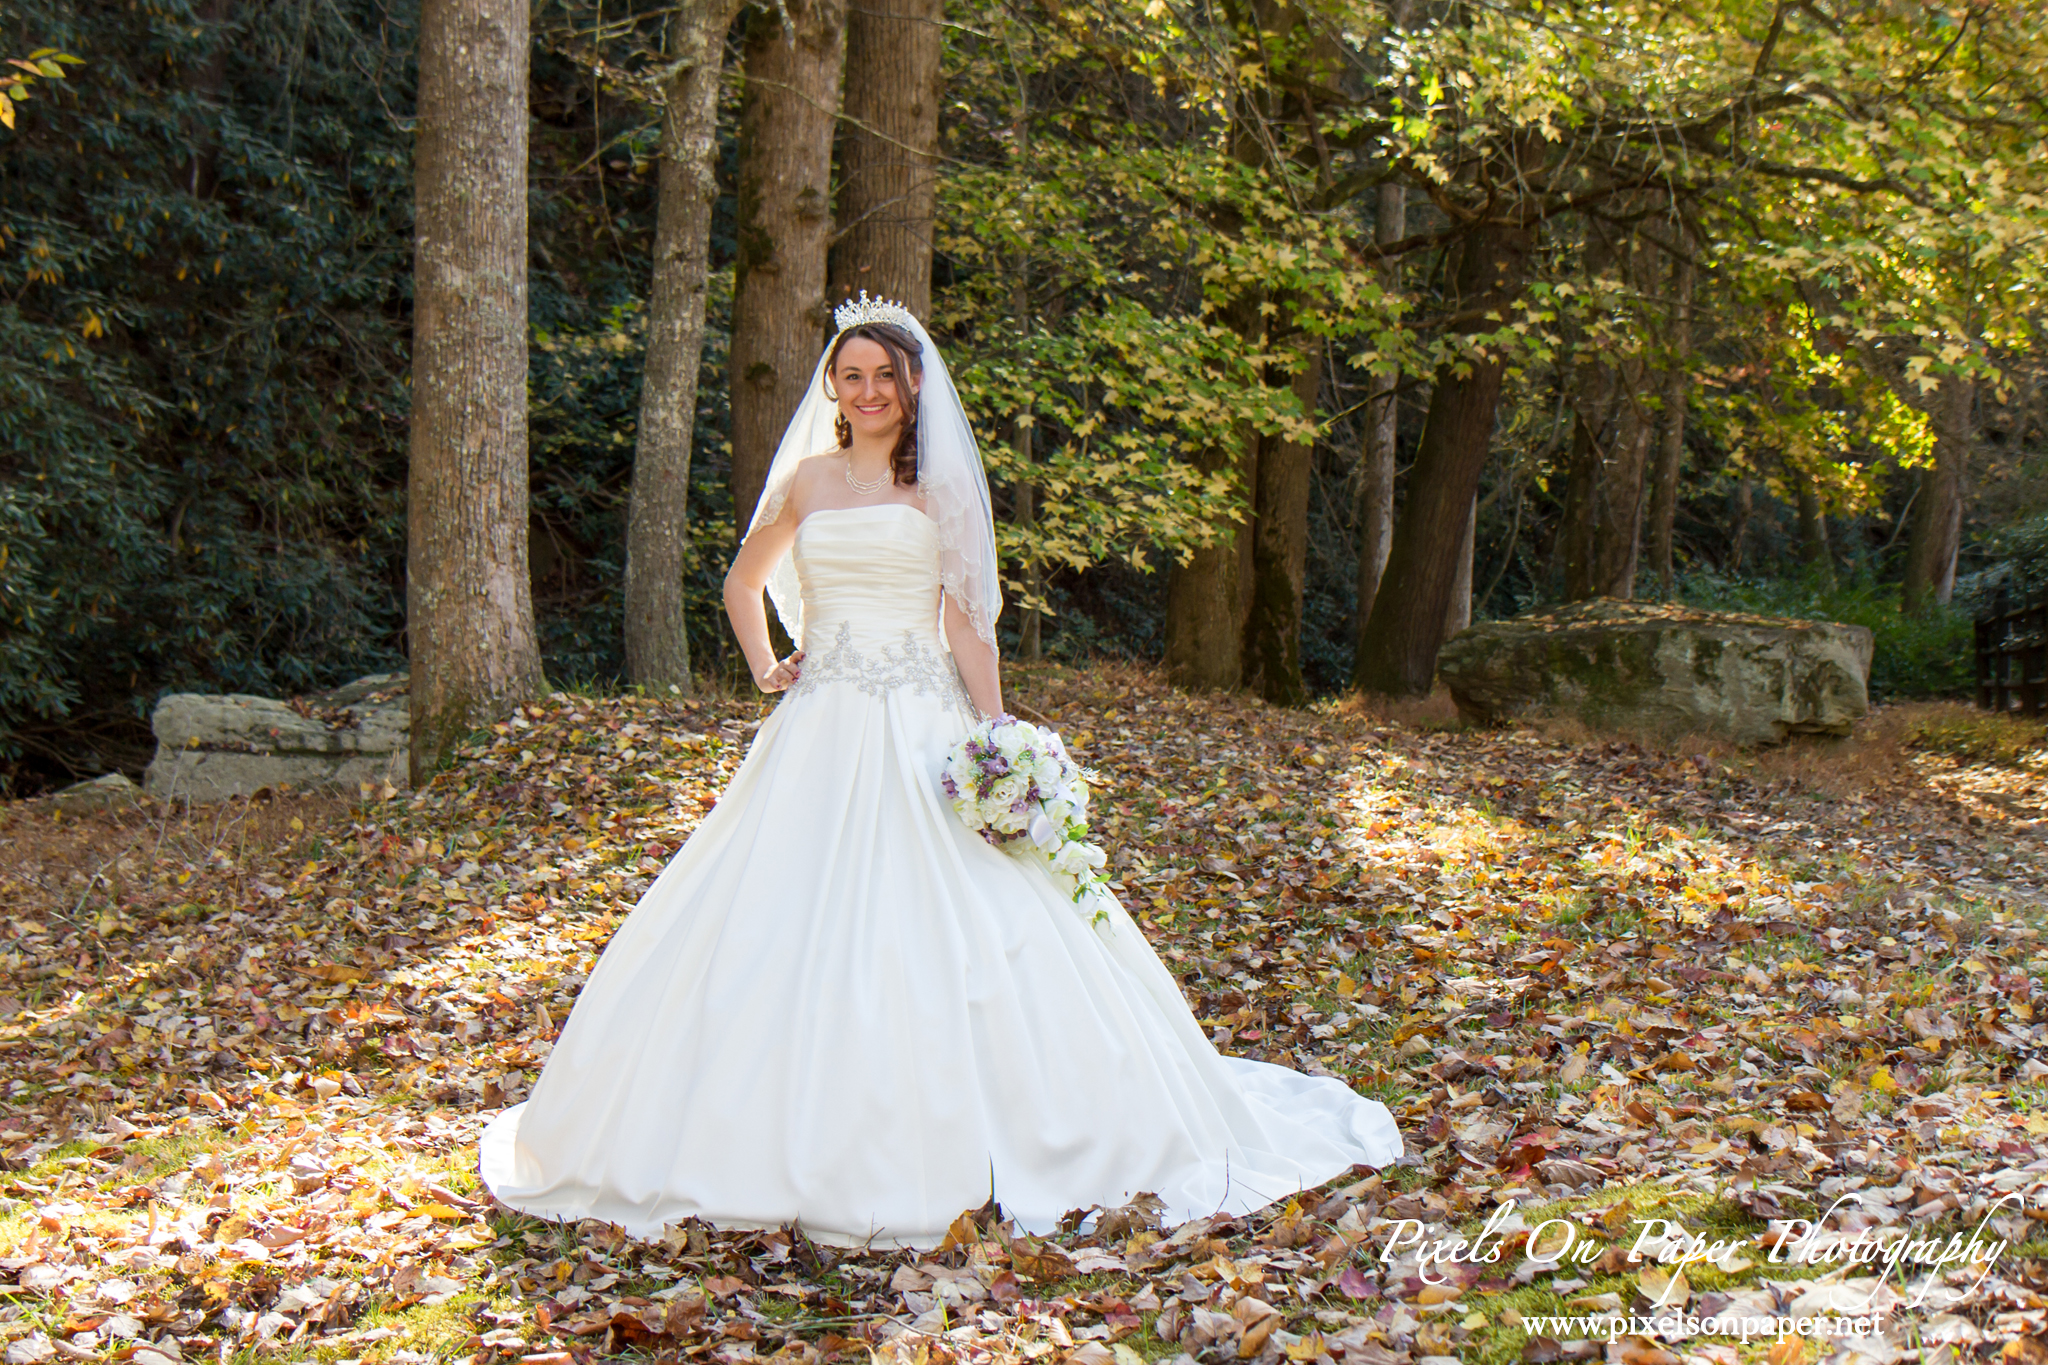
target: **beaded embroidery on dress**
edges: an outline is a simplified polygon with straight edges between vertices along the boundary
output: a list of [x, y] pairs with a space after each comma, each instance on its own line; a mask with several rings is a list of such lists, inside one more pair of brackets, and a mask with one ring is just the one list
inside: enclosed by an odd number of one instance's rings
[[527, 1102], [498, 1114], [480, 1142], [483, 1179], [505, 1205], [553, 1219], [602, 1218], [645, 1236], [693, 1215], [730, 1228], [790, 1223], [823, 1243], [936, 1246], [957, 1214], [994, 1197], [1025, 1232], [1051, 1232], [1065, 1211], [1157, 1193], [1173, 1219], [1252, 1210], [1403, 1150], [1390, 1114], [1336, 1080], [1217, 1054], [1140, 929], [1110, 900], [1112, 935], [1093, 930], [1042, 864], [993, 849], [960, 823], [938, 785], [940, 764], [976, 718], [941, 634], [938, 531], [917, 508], [895, 503], [810, 513], [796, 532], [806, 652], [800, 683], [782, 695], [719, 801], [619, 928], [581, 993]]
[[804, 657], [800, 679], [786, 691], [793, 697], [831, 682], [848, 682], [876, 698], [903, 686], [918, 694], [952, 698], [973, 712], [973, 703], [950, 657], [917, 640], [915, 632], [906, 628], [898, 642], [881, 644], [865, 653], [853, 644], [851, 624], [840, 622], [830, 649]]

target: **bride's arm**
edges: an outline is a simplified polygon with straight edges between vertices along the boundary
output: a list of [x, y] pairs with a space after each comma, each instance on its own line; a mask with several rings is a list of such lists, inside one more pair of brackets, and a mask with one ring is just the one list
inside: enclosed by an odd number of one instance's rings
[[768, 628], [763, 593], [772, 571], [792, 546], [799, 515], [793, 490], [775, 522], [757, 526], [747, 535], [723, 581], [723, 596], [728, 617], [757, 685], [765, 692], [780, 692], [796, 680], [802, 655], [801, 649], [782, 662], [775, 658]]
[[985, 718], [1003, 714], [998, 656], [995, 647], [980, 638], [966, 614], [956, 603], [949, 592], [944, 597], [944, 623], [948, 645], [971, 699]]

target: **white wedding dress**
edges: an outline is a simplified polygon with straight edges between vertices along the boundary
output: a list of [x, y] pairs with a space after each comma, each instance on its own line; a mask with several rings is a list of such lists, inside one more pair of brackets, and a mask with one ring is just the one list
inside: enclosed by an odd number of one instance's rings
[[642, 1236], [694, 1215], [724, 1227], [800, 1226], [821, 1243], [934, 1246], [956, 1216], [994, 1197], [1023, 1231], [1049, 1232], [1065, 1211], [1157, 1193], [1174, 1222], [1219, 1211], [1245, 1213], [1342, 1174], [1354, 1163], [1386, 1165], [1403, 1151], [1390, 1113], [1335, 1079], [1217, 1054], [1135, 922], [1113, 903], [1107, 929], [1094, 926], [1042, 864], [993, 848], [962, 825], [939, 786], [938, 768], [975, 716], [940, 634], [937, 530], [917, 508], [887, 504], [809, 513], [795, 537], [807, 650], [799, 679], [764, 723], [722, 798], [622, 924], [583, 990], [528, 1101], [495, 1117], [481, 1141], [481, 1174], [503, 1204], [543, 1217], [606, 1219]]

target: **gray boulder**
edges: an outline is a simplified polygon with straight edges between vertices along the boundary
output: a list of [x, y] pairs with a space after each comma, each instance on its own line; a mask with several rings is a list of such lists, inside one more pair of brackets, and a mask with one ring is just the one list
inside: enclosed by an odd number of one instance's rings
[[1539, 710], [1576, 716], [1591, 725], [1664, 734], [1701, 733], [1748, 745], [1780, 742], [1796, 734], [1844, 736], [1866, 711], [1872, 635], [1866, 627], [1705, 611], [1681, 606], [1600, 599], [1473, 627], [1444, 644], [1438, 670], [1464, 716], [1488, 723]]
[[158, 750], [146, 773], [144, 789], [153, 795], [204, 802], [281, 786], [299, 790], [330, 788], [354, 789], [361, 783], [405, 787], [408, 768], [409, 726], [405, 673], [368, 676], [328, 692], [287, 701], [247, 695], [171, 694], [160, 700], [151, 717]]
[[111, 772], [98, 777], [71, 784], [51, 794], [49, 799], [59, 810], [74, 813], [131, 806], [137, 803], [143, 792], [127, 776], [118, 772]]

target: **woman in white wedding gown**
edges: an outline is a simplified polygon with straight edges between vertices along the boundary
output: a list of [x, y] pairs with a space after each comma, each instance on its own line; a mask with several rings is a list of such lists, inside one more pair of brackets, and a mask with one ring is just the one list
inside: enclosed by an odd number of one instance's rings
[[[481, 1174], [502, 1204], [547, 1218], [601, 1218], [642, 1236], [694, 1215], [726, 1228], [798, 1224], [821, 1243], [934, 1246], [957, 1215], [993, 1197], [1023, 1231], [1049, 1232], [1065, 1211], [1155, 1192], [1172, 1220], [1259, 1208], [1363, 1164], [1385, 1165], [1403, 1150], [1389, 1111], [1336, 1080], [1217, 1054], [1139, 928], [1114, 901], [1097, 927], [1041, 863], [994, 849], [961, 823], [937, 781], [946, 752], [984, 715], [1002, 711], [992, 627], [999, 602], [986, 484], [955, 393], [928, 335], [903, 309], [863, 302], [840, 311], [841, 330], [779, 452], [753, 524], [728, 577], [728, 613], [763, 690], [784, 692], [721, 799], [620, 926], [578, 1000], [528, 1101], [497, 1116], [481, 1139]], [[765, 584], [802, 649], [775, 660], [760, 595]]]

